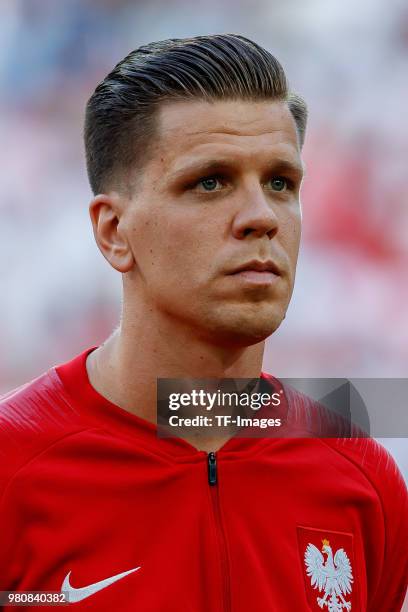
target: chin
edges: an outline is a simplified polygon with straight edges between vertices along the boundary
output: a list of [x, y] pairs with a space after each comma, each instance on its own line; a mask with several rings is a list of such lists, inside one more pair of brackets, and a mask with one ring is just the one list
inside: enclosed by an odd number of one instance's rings
[[230, 313], [229, 317], [217, 317], [218, 321], [213, 321], [213, 325], [211, 325], [211, 336], [216, 342], [225, 345], [246, 347], [256, 344], [265, 340], [277, 330], [285, 317], [285, 313], [270, 312], [268, 313]]

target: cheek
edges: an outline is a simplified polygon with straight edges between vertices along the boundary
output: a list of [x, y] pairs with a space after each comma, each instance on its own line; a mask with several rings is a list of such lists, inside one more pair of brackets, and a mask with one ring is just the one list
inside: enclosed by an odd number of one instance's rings
[[149, 282], [160, 285], [164, 288], [170, 285], [180, 291], [187, 283], [190, 287], [205, 278], [211, 264], [211, 259], [210, 255], [215, 249], [213, 233], [197, 220], [189, 219], [188, 215], [166, 216], [153, 209], [149, 213], [149, 218], [145, 218], [141, 215], [133, 223], [131, 243], [137, 265], [143, 277]]
[[301, 214], [300, 209], [294, 210], [281, 221], [280, 227], [281, 241], [291, 262], [296, 263], [300, 244], [301, 232]]

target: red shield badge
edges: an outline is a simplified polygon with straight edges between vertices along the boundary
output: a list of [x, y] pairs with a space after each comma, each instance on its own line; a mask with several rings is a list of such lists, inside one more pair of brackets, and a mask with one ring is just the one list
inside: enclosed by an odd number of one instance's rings
[[359, 609], [356, 583], [355, 578], [355, 564], [353, 544], [353, 535], [348, 533], [303, 527], [298, 526], [298, 538], [301, 561], [308, 603], [311, 611], [325, 610], [332, 612], [356, 611]]

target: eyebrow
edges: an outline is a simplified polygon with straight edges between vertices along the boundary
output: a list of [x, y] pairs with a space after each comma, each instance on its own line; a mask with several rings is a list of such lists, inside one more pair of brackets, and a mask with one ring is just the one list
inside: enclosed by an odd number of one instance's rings
[[[176, 180], [185, 176], [197, 174], [210, 174], [219, 171], [230, 169], [235, 165], [227, 158], [212, 158], [205, 160], [194, 162], [176, 170], [174, 173], [171, 173], [171, 179]], [[298, 163], [284, 158], [275, 158], [264, 166], [268, 167], [268, 171], [286, 173], [292, 175], [300, 180], [304, 173], [304, 166]]]

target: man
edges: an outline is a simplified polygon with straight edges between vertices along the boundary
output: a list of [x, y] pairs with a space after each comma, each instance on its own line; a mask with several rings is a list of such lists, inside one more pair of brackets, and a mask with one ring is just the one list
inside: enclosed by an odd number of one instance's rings
[[[123, 309], [120, 328], [102, 345], [49, 372], [3, 399], [1, 422], [2, 545], [0, 552], [0, 589], [12, 591], [61, 591], [77, 610], [161, 612], [340, 610], [398, 611], [403, 603], [406, 573], [406, 490], [395, 464], [383, 448], [370, 439], [311, 438], [307, 439], [231, 437], [158, 438], [156, 428], [156, 378], [258, 378], [261, 372], [264, 341], [282, 322], [292, 294], [300, 236], [301, 214], [299, 194], [302, 177], [301, 149], [306, 125], [306, 106], [300, 98], [289, 91], [284, 72], [275, 58], [253, 42], [234, 34], [155, 42], [128, 54], [95, 90], [87, 105], [85, 139], [89, 179], [95, 195], [89, 207], [96, 243], [107, 260], [123, 277]], [[307, 399], [291, 391], [288, 404], [308, 411]]]

